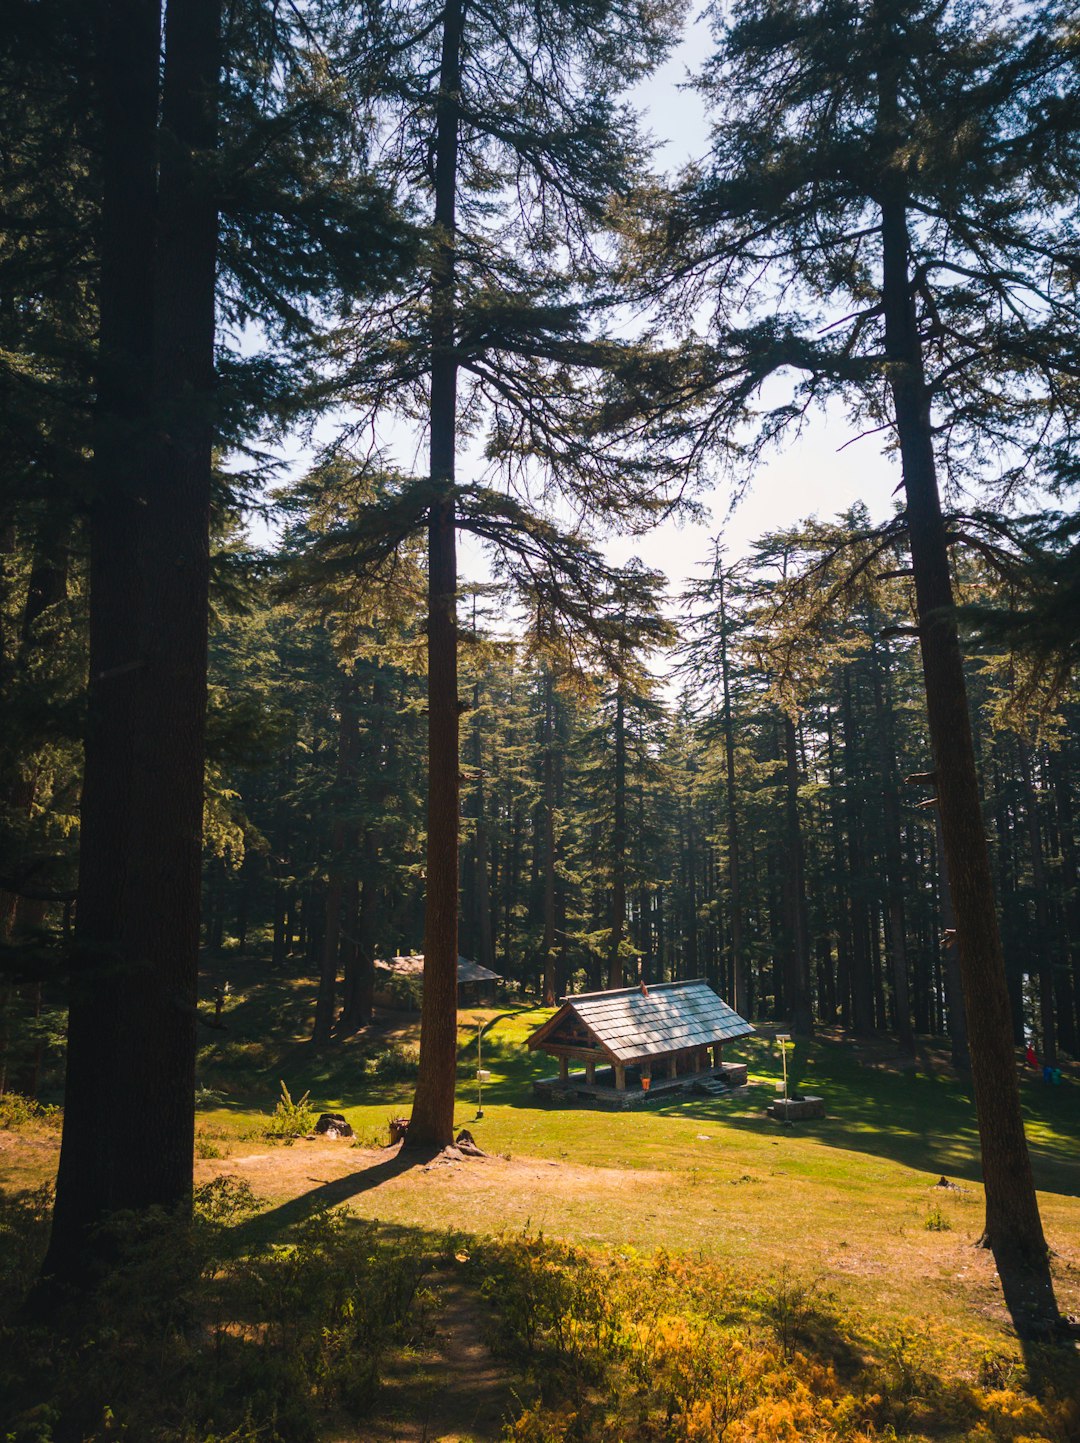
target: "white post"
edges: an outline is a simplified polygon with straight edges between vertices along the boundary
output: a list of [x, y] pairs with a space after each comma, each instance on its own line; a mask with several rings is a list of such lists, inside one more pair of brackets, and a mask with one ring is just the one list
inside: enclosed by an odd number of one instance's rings
[[478, 1025], [477, 1042], [477, 1069], [478, 1103], [477, 1118], [483, 1118], [482, 1095], [482, 1033], [484, 1025], [481, 1021]]
[[786, 1105], [788, 1099], [788, 1087], [786, 1057], [786, 1045], [790, 1039], [790, 1034], [777, 1034], [776, 1039], [780, 1046], [783, 1066], [783, 1098]]

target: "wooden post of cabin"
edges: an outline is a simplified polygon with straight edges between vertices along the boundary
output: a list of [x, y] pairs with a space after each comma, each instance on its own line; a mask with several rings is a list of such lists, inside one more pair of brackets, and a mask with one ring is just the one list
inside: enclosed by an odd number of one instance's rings
[[589, 1085], [595, 1084], [595, 1060], [591, 1059], [586, 1059], [586, 1078]]
[[560, 1071], [560, 1080], [564, 1082], [568, 1081], [569, 1075], [569, 1063], [568, 1059], [565, 1055], [560, 1057], [559, 1061]]
[[625, 1090], [626, 1082], [625, 1064], [616, 1063], [614, 1068], [615, 1072], [615, 1081], [616, 1089], [621, 1091]]
[[668, 1077], [671, 1079], [676, 1079], [678, 1075], [678, 1057], [676, 1053], [672, 1053], [668, 1059]]
[[722, 1043], [714, 1043], [712, 1046], [713, 1066], [719, 1069], [722, 1065]]
[[702, 1068], [701, 1049], [696, 1047], [693, 1051], [693, 1071], [698, 1074]]

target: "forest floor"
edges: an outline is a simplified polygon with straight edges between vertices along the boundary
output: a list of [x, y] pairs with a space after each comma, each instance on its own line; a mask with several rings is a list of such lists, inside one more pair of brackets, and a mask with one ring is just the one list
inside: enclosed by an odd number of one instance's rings
[[[966, 1081], [950, 1067], [946, 1050], [925, 1041], [911, 1059], [891, 1045], [828, 1034], [795, 1049], [792, 1083], [825, 1097], [827, 1117], [784, 1127], [765, 1114], [781, 1072], [777, 1046], [762, 1034], [729, 1051], [750, 1064], [746, 1093], [722, 1098], [687, 1095], [624, 1113], [534, 1099], [530, 1083], [552, 1065], [523, 1046], [528, 1033], [549, 1013], [527, 1006], [463, 1009], [456, 1126], [469, 1128], [486, 1157], [464, 1161], [420, 1158], [387, 1146], [389, 1118], [408, 1113], [419, 1020], [384, 1013], [374, 1027], [320, 1055], [306, 1042], [311, 986], [235, 960], [215, 966], [232, 983], [223, 1032], [211, 1034], [200, 1055], [197, 1183], [225, 1177], [246, 1182], [259, 1202], [244, 1230], [252, 1244], [273, 1245], [333, 1207], [404, 1238], [440, 1239], [435, 1291], [439, 1300], [430, 1333], [387, 1363], [377, 1413], [358, 1437], [383, 1443], [499, 1438], [502, 1419], [515, 1413], [519, 1376], [492, 1352], [492, 1298], [453, 1263], [482, 1238], [558, 1239], [629, 1266], [658, 1255], [696, 1259], [751, 1295], [825, 1297], [852, 1336], [917, 1337], [944, 1376], [973, 1376], [979, 1359], [1021, 1360], [990, 1254], [973, 1246], [983, 1220], [975, 1121]], [[1080, 1316], [1080, 1076], [1074, 1068], [1056, 1089], [1025, 1072], [1021, 1090], [1060, 1308]], [[43, 1124], [0, 1134], [0, 1184], [22, 1192], [49, 1180], [56, 1165], [57, 1133]], [[343, 1112], [356, 1131], [356, 1141], [268, 1140], [265, 1133], [282, 1083], [314, 1109]], [[483, 1066], [492, 1073], [477, 1117], [475, 1037], [484, 1021]]]

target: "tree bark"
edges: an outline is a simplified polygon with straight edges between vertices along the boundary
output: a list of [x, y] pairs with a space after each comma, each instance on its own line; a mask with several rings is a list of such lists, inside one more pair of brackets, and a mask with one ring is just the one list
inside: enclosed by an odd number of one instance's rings
[[355, 800], [349, 796], [349, 782], [352, 777], [356, 735], [356, 686], [351, 677], [342, 680], [338, 698], [339, 712], [338, 737], [333, 793], [330, 847], [324, 903], [324, 914], [318, 990], [312, 1036], [312, 1044], [318, 1048], [329, 1046], [333, 1034], [341, 944], [341, 925], [345, 883], [343, 858], [348, 831], [345, 812]]
[[158, 219], [154, 320], [154, 434], [140, 527], [146, 598], [140, 653], [146, 660], [136, 695], [131, 848], [125, 909], [126, 953], [132, 966], [117, 1009], [128, 1062], [125, 1103], [135, 1096], [155, 1120], [155, 1128], [131, 1130], [125, 1115], [117, 1183], [123, 1207], [175, 1206], [190, 1199], [193, 1169], [195, 1028], [204, 782], [214, 370], [215, 294], [218, 223], [216, 180], [208, 162], [217, 142], [217, 92], [220, 69], [220, 0], [169, 0], [166, 13], [160, 137]]
[[614, 990], [623, 986], [623, 968], [622, 947], [625, 928], [626, 898], [627, 803], [626, 792], [626, 731], [624, 684], [620, 680], [616, 687], [614, 726], [614, 814], [612, 836], [612, 861], [611, 918], [607, 986]]
[[432, 343], [430, 417], [430, 469], [433, 494], [428, 531], [428, 814], [424, 981], [419, 1072], [408, 1134], [408, 1145], [443, 1147], [453, 1141], [457, 1038], [459, 778], [459, 709], [457, 667], [455, 476], [457, 368], [455, 353], [455, 284], [456, 202], [460, 74], [464, 18], [463, 0], [449, 0], [444, 12], [435, 144], [435, 200], [436, 252], [432, 272]]
[[905, 1051], [913, 1051], [914, 1047], [906, 937], [899, 789], [896, 761], [896, 744], [892, 700], [889, 694], [888, 674], [873, 637], [869, 641], [880, 768], [882, 773], [886, 876], [886, 932], [898, 1039]]
[[555, 827], [555, 691], [553, 678], [549, 669], [545, 668], [543, 680], [543, 692], [541, 804], [542, 809], [541, 842], [543, 853], [543, 933], [541, 947], [541, 969], [542, 999], [545, 1006], [555, 1006], [557, 988], [556, 971], [556, 850]]
[[[984, 1240], [993, 1250], [1006, 1290], [1019, 1280], [1013, 1313], [1019, 1328], [1044, 1326], [1057, 1318], [1042, 1227], [1023, 1125], [1003, 960], [979, 790], [964, 672], [954, 611], [946, 527], [938, 492], [931, 418], [931, 397], [926, 381], [910, 266], [902, 150], [898, 142], [894, 169], [885, 176], [881, 204], [883, 259], [883, 302], [888, 377], [899, 440], [929, 726], [946, 859], [956, 917], [959, 960], [968, 1027], [973, 1087], [979, 1126], [986, 1204]], [[880, 75], [881, 121], [885, 135], [896, 134], [897, 79], [886, 62]]]
[[77, 918], [71, 963], [64, 1121], [52, 1231], [42, 1275], [70, 1284], [87, 1284], [94, 1265], [89, 1243], [93, 1230], [118, 1202], [115, 1186], [119, 1134], [115, 1124], [123, 1046], [116, 1013], [125, 958], [121, 938], [129, 853], [135, 691], [144, 662], [134, 624], [144, 603], [136, 537], [140, 492], [144, 483], [152, 358], [158, 84], [160, 13], [159, 0], [99, 0], [95, 8], [95, 88], [101, 121], [102, 191], [100, 230], [99, 324], [89, 536], [89, 692], [85, 735]]
[[749, 1017], [747, 989], [746, 962], [743, 940], [740, 846], [737, 805], [734, 730], [731, 699], [727, 614], [724, 590], [724, 579], [722, 571], [719, 575], [720, 644], [725, 763], [725, 816], [727, 843], [727, 864], [730, 919], [730, 941], [732, 980], [732, 1006], [740, 1016]]
[[784, 714], [785, 757], [786, 875], [785, 880], [789, 932], [787, 992], [787, 1008], [792, 1034], [811, 1037], [813, 1031], [811, 992], [809, 938], [805, 883], [805, 860], [798, 804], [799, 771], [797, 730], [793, 718]]
[[874, 1030], [873, 993], [873, 973], [864, 838], [864, 828], [859, 783], [862, 768], [853, 706], [850, 668], [845, 668], [843, 678], [844, 783], [848, 849], [848, 905], [851, 921], [851, 989], [853, 1030], [860, 1036], [870, 1036]]
[[[106, 125], [101, 328], [102, 375], [95, 448], [97, 483], [91, 532], [91, 689], [84, 786], [76, 970], [70, 1017], [65, 1127], [52, 1240], [44, 1268], [60, 1277], [87, 1273], [90, 1231], [105, 1213], [121, 1208], [177, 1207], [191, 1196], [194, 1134], [194, 1077], [204, 765], [217, 203], [204, 158], [216, 145], [220, 0], [170, 0], [166, 17], [160, 129], [155, 132], [159, 41], [158, 6], [126, 0], [105, 4], [102, 78]], [[155, 1118], [154, 1128], [132, 1130], [127, 1122], [133, 1096]]]

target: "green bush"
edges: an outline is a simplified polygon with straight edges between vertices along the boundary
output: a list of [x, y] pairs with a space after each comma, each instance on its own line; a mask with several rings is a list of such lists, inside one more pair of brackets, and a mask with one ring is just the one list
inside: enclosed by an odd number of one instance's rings
[[285, 1083], [280, 1081], [281, 1095], [272, 1118], [268, 1122], [265, 1129], [265, 1136], [280, 1138], [293, 1138], [305, 1135], [312, 1131], [316, 1120], [316, 1112], [307, 1105], [310, 1093], [306, 1091], [301, 1098], [294, 1102]]
[[33, 1123], [40, 1123], [53, 1127], [59, 1127], [62, 1121], [62, 1111], [58, 1107], [42, 1104], [33, 1099], [16, 1092], [6, 1092], [0, 1095], [0, 1129], [17, 1131]]
[[939, 1232], [951, 1230], [952, 1225], [948, 1218], [942, 1211], [939, 1205], [935, 1203], [929, 1207], [924, 1221], [924, 1226], [926, 1230]]
[[419, 1069], [419, 1051], [417, 1047], [394, 1044], [370, 1055], [365, 1060], [365, 1072], [370, 1076], [382, 1082], [410, 1082], [415, 1080]]
[[422, 1006], [423, 985], [421, 976], [408, 974], [392, 973], [385, 983], [384, 990], [393, 1008], [400, 1011], [419, 1012]]

